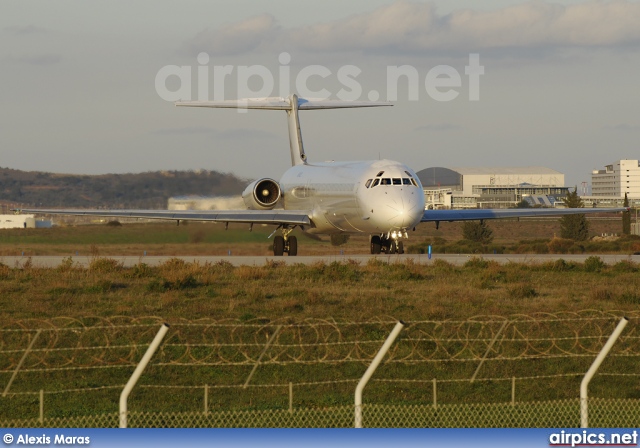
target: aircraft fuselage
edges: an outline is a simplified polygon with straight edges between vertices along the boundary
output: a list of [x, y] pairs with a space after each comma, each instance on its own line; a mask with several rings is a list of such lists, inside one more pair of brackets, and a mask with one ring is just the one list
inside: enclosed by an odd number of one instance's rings
[[350, 233], [382, 234], [394, 231], [405, 231], [414, 227], [420, 222], [424, 212], [424, 193], [418, 178], [410, 168], [398, 162], [386, 160], [342, 162], [331, 162], [297, 165], [287, 170], [280, 180], [285, 210], [310, 210], [312, 227], [306, 230], [310, 233], [323, 234]]

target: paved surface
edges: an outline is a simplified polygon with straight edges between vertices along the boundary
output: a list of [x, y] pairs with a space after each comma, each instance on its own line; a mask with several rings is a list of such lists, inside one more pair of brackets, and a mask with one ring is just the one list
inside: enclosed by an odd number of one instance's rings
[[[335, 261], [342, 262], [353, 260], [365, 265], [371, 258], [392, 263], [412, 259], [418, 263], [429, 264], [436, 260], [443, 260], [456, 265], [463, 265], [474, 255], [434, 254], [430, 260], [427, 255], [405, 254], [403, 255], [352, 255], [300, 256], [292, 257], [284, 256], [280, 257], [266, 256], [181, 256], [177, 257], [167, 256], [105, 256], [122, 262], [126, 268], [141, 263], [145, 263], [151, 266], [156, 266], [163, 263], [172, 258], [179, 258], [188, 262], [211, 263], [226, 261], [236, 266], [245, 265], [261, 266], [270, 261], [276, 261], [288, 264], [312, 264], [318, 262], [330, 263]], [[583, 262], [587, 258], [596, 254], [578, 255], [546, 255], [516, 255], [512, 254], [502, 255], [490, 255], [476, 256], [488, 260], [493, 260], [501, 264], [513, 262], [520, 263], [541, 263], [561, 259], [568, 261]], [[59, 266], [68, 256], [35, 256], [31, 257], [13, 256], [0, 257], [0, 262], [11, 267], [21, 267], [30, 259], [33, 266], [51, 268]], [[640, 256], [620, 255], [598, 255], [606, 264], [613, 264], [622, 260], [628, 260], [640, 264]], [[71, 259], [82, 266], [88, 266], [93, 258], [89, 256], [76, 256]]]

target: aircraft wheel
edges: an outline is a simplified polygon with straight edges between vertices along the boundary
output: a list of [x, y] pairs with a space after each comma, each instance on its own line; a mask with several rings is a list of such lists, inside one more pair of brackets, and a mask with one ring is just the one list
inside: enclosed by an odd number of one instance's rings
[[401, 240], [397, 245], [397, 252], [400, 254], [404, 254], [404, 250], [403, 243]]
[[284, 238], [281, 236], [275, 236], [273, 244], [273, 248], [274, 256], [282, 256], [284, 252]]
[[396, 242], [392, 240], [389, 243], [387, 254], [392, 254], [396, 253], [396, 247], [397, 249]]
[[297, 237], [293, 236], [292, 236], [288, 238], [288, 244], [289, 246], [288, 251], [288, 255], [291, 256], [296, 256], [297, 254]]
[[380, 254], [382, 248], [380, 236], [376, 235], [375, 235], [371, 237], [371, 254]]

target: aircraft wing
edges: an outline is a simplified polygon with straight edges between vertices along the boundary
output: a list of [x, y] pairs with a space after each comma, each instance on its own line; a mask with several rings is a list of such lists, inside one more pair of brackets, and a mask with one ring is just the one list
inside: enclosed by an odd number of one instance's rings
[[563, 209], [547, 208], [525, 208], [521, 209], [473, 209], [451, 210], [425, 210], [421, 222], [450, 221], [480, 220], [489, 219], [524, 217], [553, 216], [561, 216], [575, 214], [608, 213], [615, 212], [623, 212], [629, 210], [626, 208], [567, 208]]
[[185, 211], [175, 210], [94, 210], [72, 209], [19, 209], [14, 210], [23, 213], [31, 213], [61, 215], [92, 216], [155, 219], [204, 221], [221, 222], [267, 224], [310, 225], [309, 212], [303, 211], [277, 209], [273, 210], [212, 210], [208, 211], [190, 210]]

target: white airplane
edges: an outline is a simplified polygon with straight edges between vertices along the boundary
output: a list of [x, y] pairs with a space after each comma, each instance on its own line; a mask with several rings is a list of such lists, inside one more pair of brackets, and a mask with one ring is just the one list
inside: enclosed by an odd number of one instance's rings
[[293, 94], [286, 98], [268, 98], [227, 101], [199, 101], [177, 102], [176, 106], [273, 110], [283, 110], [287, 112], [292, 167], [285, 171], [279, 182], [268, 178], [261, 178], [249, 184], [242, 195], [247, 210], [178, 211], [166, 210], [106, 210], [20, 209], [26, 213], [164, 219], [180, 221], [187, 220], [232, 223], [266, 224], [277, 226], [272, 236], [279, 230], [281, 234], [274, 237], [273, 254], [280, 257], [286, 252], [290, 257], [298, 254], [297, 238], [290, 233], [297, 227], [310, 234], [370, 234], [370, 254], [404, 253], [403, 240], [408, 238], [408, 231], [415, 228], [420, 222], [435, 222], [437, 226], [443, 221], [480, 220], [513, 217], [542, 216], [624, 211], [624, 208], [595, 209], [501, 209], [425, 210], [424, 190], [414, 171], [402, 163], [389, 160], [342, 162], [308, 163], [301, 136], [298, 110], [305, 110], [386, 106], [392, 104], [379, 102], [358, 102], [331, 100], [306, 100]]

